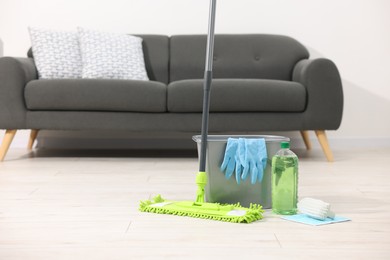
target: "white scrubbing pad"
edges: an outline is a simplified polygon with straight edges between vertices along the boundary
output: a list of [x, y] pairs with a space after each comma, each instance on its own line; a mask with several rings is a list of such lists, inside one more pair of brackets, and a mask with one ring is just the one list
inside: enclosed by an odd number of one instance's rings
[[334, 219], [335, 215], [331, 210], [330, 212], [330, 204], [317, 199], [309, 198], [305, 198], [301, 200], [300, 200], [297, 205], [300, 212], [307, 215], [312, 218], [320, 220], [324, 220], [328, 217], [332, 219]]

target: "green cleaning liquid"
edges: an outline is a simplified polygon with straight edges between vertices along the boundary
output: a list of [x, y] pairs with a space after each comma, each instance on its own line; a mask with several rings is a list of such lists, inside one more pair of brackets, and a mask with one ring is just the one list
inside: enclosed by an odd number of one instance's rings
[[289, 149], [290, 147], [288, 142], [281, 142], [281, 148], [272, 159], [272, 211], [277, 214], [288, 215], [292, 215], [297, 213], [298, 187], [298, 157]]

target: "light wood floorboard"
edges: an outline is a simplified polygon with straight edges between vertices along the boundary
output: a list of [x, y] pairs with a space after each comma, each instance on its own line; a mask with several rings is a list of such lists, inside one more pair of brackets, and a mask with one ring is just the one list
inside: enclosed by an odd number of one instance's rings
[[390, 259], [390, 174], [388, 164], [390, 149], [364, 149], [334, 150], [335, 163], [330, 164], [324, 160], [322, 152], [320, 148], [307, 151], [303, 149], [295, 151], [300, 158], [299, 197], [311, 197], [330, 202], [336, 214], [351, 218], [351, 222], [315, 227], [286, 221], [267, 210], [264, 220], [249, 224], [236, 224], [183, 217], [138, 212], [139, 201], [160, 193], [166, 198], [174, 200], [191, 200], [195, 198], [196, 187], [194, 183], [198, 165], [197, 157], [163, 156], [148, 156], [144, 154], [121, 154], [85, 152], [47, 151], [39, 149], [29, 153], [22, 149], [10, 149], [7, 160], [0, 165], [0, 259], [8, 260], [25, 259], [50, 260], [57, 259], [227, 259]]

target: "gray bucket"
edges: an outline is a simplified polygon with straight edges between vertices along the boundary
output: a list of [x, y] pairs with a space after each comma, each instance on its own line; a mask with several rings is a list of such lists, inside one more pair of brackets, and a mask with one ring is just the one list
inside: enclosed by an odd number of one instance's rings
[[[205, 198], [207, 202], [213, 202], [233, 204], [238, 202], [247, 208], [252, 203], [261, 204], [265, 209], [270, 208], [272, 204], [271, 197], [271, 160], [273, 155], [280, 150], [280, 143], [283, 141], [289, 141], [289, 138], [280, 136], [258, 135], [208, 135], [206, 161], [206, 172], [208, 176], [208, 182], [205, 188]], [[224, 173], [219, 170], [223, 160], [227, 141], [229, 137], [236, 138], [265, 138], [268, 160], [263, 179], [261, 183], [251, 184], [249, 178], [238, 185], [233, 175], [230, 179], [226, 179]], [[201, 139], [201, 135], [197, 135], [192, 138], [197, 144], [198, 150], [198, 154], [200, 153]]]

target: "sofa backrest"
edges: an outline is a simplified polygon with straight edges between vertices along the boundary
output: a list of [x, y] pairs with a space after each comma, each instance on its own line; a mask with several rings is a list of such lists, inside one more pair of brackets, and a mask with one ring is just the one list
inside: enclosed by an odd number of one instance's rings
[[150, 80], [162, 82], [167, 84], [169, 80], [168, 76], [169, 76], [168, 70], [169, 68], [168, 63], [169, 65], [169, 37], [161, 35], [135, 35], [143, 38], [143, 48], [145, 63], [146, 68], [148, 76]]
[[[306, 48], [297, 41], [287, 36], [259, 34], [234, 34], [230, 35], [215, 35], [215, 47], [214, 51], [213, 78], [253, 78], [287, 80], [291, 80], [294, 65], [300, 60], [308, 58], [309, 54]], [[201, 79], [204, 75], [206, 46], [207, 35], [178, 35], [169, 37], [162, 35], [136, 35], [143, 38], [143, 48], [147, 73], [150, 80], [166, 83], [186, 79]], [[33, 57], [31, 47], [28, 53], [28, 57]]]
[[[285, 80], [291, 80], [294, 66], [298, 61], [309, 57], [309, 53], [305, 47], [297, 41], [287, 36], [258, 34], [252, 34], [242, 35], [215, 35], [213, 74], [213, 78], [255, 78]], [[170, 38], [170, 82], [185, 79], [190, 79], [203, 78], [205, 65], [206, 43], [207, 39], [206, 35], [177, 35]]]

